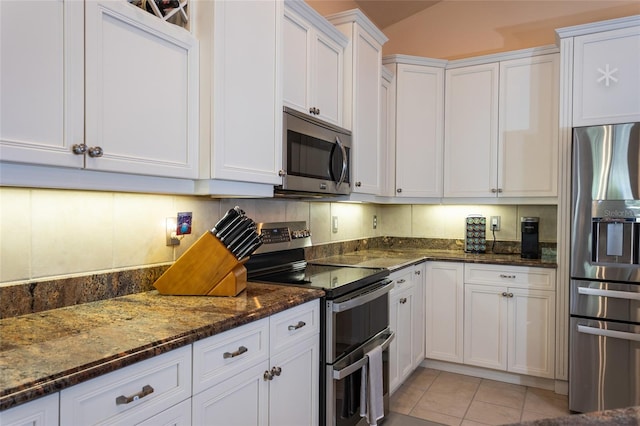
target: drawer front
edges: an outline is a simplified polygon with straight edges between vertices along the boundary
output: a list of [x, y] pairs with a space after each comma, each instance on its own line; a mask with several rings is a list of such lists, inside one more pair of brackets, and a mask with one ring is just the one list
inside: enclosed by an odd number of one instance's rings
[[193, 346], [193, 393], [195, 394], [239, 373], [257, 362], [268, 359], [269, 355], [269, 317], [241, 326], [217, 335], [195, 342]]
[[474, 264], [465, 264], [464, 278], [464, 282], [469, 284], [492, 285], [549, 290], [555, 290], [555, 270], [550, 268], [542, 268], [513, 266]]
[[311, 336], [319, 334], [319, 299], [318, 299], [273, 315], [270, 319], [270, 349], [272, 355]]
[[190, 397], [191, 393], [191, 346], [189, 345], [135, 364], [61, 391], [60, 396], [60, 423], [78, 425], [127, 423], [132, 424], [142, 421]]
[[1, 412], [0, 413], [0, 425], [7, 426], [53, 426], [58, 425], [59, 415], [59, 394], [55, 393]]
[[389, 278], [394, 281], [394, 290], [399, 291], [406, 288], [410, 287], [413, 283], [414, 267], [408, 267], [394, 272], [390, 274]]

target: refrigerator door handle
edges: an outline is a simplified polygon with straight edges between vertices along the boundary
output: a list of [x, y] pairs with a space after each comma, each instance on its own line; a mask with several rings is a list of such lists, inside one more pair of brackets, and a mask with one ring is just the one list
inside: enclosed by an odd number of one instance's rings
[[599, 296], [631, 300], [636, 300], [640, 301], [640, 293], [611, 290], [596, 289], [585, 287], [578, 287], [578, 293], [580, 294], [594, 296]]
[[596, 328], [582, 325], [578, 325], [577, 328], [578, 332], [588, 334], [599, 336], [609, 337], [632, 341], [636, 341], [640, 342], [640, 334], [631, 333], [612, 330]]

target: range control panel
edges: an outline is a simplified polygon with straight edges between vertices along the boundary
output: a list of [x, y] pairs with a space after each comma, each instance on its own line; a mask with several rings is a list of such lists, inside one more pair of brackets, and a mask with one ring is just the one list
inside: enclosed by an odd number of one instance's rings
[[285, 222], [263, 223], [257, 223], [258, 231], [262, 236], [264, 245], [255, 252], [270, 252], [311, 246], [311, 234], [304, 221], [297, 221], [293, 222]]

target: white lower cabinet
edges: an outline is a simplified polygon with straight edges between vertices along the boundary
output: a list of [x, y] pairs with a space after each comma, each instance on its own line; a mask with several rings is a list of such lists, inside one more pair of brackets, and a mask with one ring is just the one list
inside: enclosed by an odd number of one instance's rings
[[184, 401], [136, 425], [137, 426], [189, 426], [192, 424], [191, 407], [191, 398]]
[[7, 426], [54, 426], [59, 424], [59, 394], [55, 393], [22, 405], [0, 412], [0, 425]]
[[463, 363], [463, 332], [464, 310], [464, 264], [452, 262], [428, 262], [426, 268], [425, 297], [425, 317], [426, 321], [425, 352], [426, 358], [459, 363]]
[[191, 346], [186, 346], [129, 366], [66, 389], [60, 391], [60, 424], [71, 425], [108, 424], [138, 424], [157, 415], [162, 419], [166, 419], [161, 413], [168, 408], [188, 399], [191, 395]]
[[394, 286], [389, 295], [389, 314], [391, 330], [395, 332], [395, 338], [391, 343], [389, 351], [389, 386], [391, 394], [400, 386], [419, 365], [424, 358], [424, 287], [424, 263], [393, 272], [390, 277], [394, 282]]
[[514, 267], [504, 267], [496, 265], [488, 265], [466, 264], [465, 268], [464, 321], [464, 364], [477, 366], [546, 378], [554, 378], [555, 348], [555, 270], [544, 268]]
[[316, 300], [282, 312], [270, 317], [194, 343], [194, 395], [192, 399], [192, 410], [193, 424], [250, 426], [248, 425], [314, 425], [318, 424], [319, 378], [319, 302]]

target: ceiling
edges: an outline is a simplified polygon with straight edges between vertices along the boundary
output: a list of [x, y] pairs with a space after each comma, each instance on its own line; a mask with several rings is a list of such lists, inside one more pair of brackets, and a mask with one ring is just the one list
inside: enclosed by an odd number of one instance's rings
[[412, 15], [436, 4], [442, 0], [355, 0], [359, 8], [375, 23], [378, 28], [383, 29]]

